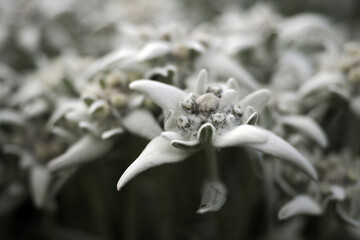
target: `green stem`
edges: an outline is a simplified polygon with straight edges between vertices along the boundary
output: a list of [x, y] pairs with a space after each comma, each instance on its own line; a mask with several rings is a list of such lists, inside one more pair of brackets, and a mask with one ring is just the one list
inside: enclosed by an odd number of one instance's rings
[[[207, 145], [204, 149], [206, 159], [207, 163], [207, 177], [209, 181], [219, 181], [218, 163], [217, 162], [216, 151], [214, 147], [210, 145]], [[226, 218], [222, 212], [217, 212], [216, 215], [216, 220], [218, 227], [218, 235], [219, 239], [227, 239], [226, 232]]]
[[204, 149], [207, 162], [207, 178], [208, 176], [209, 180], [214, 181], [219, 180], [218, 166], [216, 154], [216, 151], [214, 147], [210, 145], [209, 145], [204, 148]]

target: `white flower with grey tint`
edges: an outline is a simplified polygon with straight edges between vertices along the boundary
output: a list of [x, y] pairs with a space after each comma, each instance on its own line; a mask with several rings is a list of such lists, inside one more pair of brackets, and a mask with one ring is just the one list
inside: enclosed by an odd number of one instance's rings
[[344, 50], [342, 54], [340, 54], [340, 49], [338, 49], [338, 53], [333, 61], [335, 66], [331, 69], [326, 69], [321, 71], [317, 74], [310, 78], [299, 88], [298, 93], [299, 98], [303, 100], [310, 99], [310, 101], [315, 101], [327, 103], [329, 102], [331, 96], [336, 96], [344, 100], [349, 103], [349, 107], [356, 116], [360, 117], [360, 66], [359, 62], [360, 52], [360, 44], [351, 42], [344, 45]]
[[[139, 80], [130, 84], [130, 88], [143, 93], [162, 108], [166, 117], [164, 123], [165, 131], [159, 136], [153, 139], [139, 156], [122, 175], [117, 185], [118, 190], [138, 174], [148, 169], [162, 164], [182, 161], [193, 153], [205, 148], [210, 158], [214, 158], [214, 153], [211, 149], [239, 146], [245, 146], [271, 155], [296, 165], [313, 179], [317, 179], [317, 173], [308, 160], [303, 157], [299, 152], [288, 143], [270, 131], [259, 127], [253, 126], [256, 122], [260, 111], [267, 103], [270, 98], [270, 92], [265, 89], [258, 90], [240, 99], [236, 87], [236, 82], [232, 78], [225, 84], [208, 84], [207, 71], [201, 70], [193, 92], [188, 93], [172, 86], [149, 80]], [[208, 211], [218, 210], [218, 208], [213, 208]], [[211, 189], [217, 189], [216, 185]], [[220, 205], [224, 201], [218, 201]], [[218, 199], [217, 195], [213, 196]], [[222, 191], [224, 195], [226, 191]]]
[[[329, 209], [329, 204], [334, 203], [336, 214], [346, 223], [356, 227], [360, 227], [360, 212], [357, 206], [360, 198], [360, 188], [359, 184], [360, 174], [360, 159], [355, 159], [345, 152], [340, 153], [342, 154], [334, 154], [327, 156], [318, 156], [314, 164], [319, 174], [319, 181], [316, 183], [308, 185], [306, 192], [302, 193], [295, 190], [296, 188], [291, 189], [290, 194], [294, 197], [280, 209], [278, 216], [280, 219], [284, 219], [299, 215], [320, 215], [325, 213]], [[287, 172], [293, 176], [287, 178], [295, 185], [300, 183], [303, 179], [295, 173]], [[292, 188], [289, 184], [288, 187]]]
[[[109, 57], [106, 57], [96, 62], [82, 75], [89, 76], [88, 81], [85, 81], [83, 87], [79, 86], [77, 87], [82, 94], [82, 100], [78, 99], [62, 99], [58, 100], [58, 107], [50, 119], [48, 125], [52, 133], [60, 137], [68, 143], [69, 147], [66, 152], [51, 160], [48, 165], [50, 171], [54, 172], [98, 159], [110, 151], [115, 141], [115, 136], [121, 135], [126, 131], [140, 136], [150, 140], [157, 136], [161, 133], [161, 129], [151, 113], [142, 106], [144, 98], [139, 94], [128, 89], [128, 82], [132, 80], [130, 75], [116, 68], [112, 68], [108, 69], [111, 64], [122, 59], [122, 54]], [[96, 72], [90, 71], [94, 69], [98, 70]]]

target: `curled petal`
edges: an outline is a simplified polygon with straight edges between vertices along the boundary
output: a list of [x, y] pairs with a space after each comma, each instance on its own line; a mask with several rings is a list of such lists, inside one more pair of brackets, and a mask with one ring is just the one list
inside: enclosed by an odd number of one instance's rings
[[83, 137], [73, 145], [63, 154], [51, 160], [48, 164], [48, 169], [52, 172], [58, 171], [63, 169], [81, 164], [95, 160], [103, 156], [109, 151], [112, 146], [113, 141], [109, 140], [102, 140], [92, 136], [88, 135]]
[[135, 110], [129, 113], [123, 120], [123, 124], [126, 129], [130, 132], [134, 134], [145, 138], [150, 140], [161, 134], [162, 130], [161, 128], [153, 116], [149, 111], [138, 109], [140, 110]]
[[223, 205], [225, 204], [227, 191], [225, 186], [221, 182], [217, 181], [213, 181], [211, 182], [206, 182], [203, 188], [201, 203], [197, 213], [202, 214], [208, 212], [214, 212], [220, 210]]
[[246, 121], [244, 124], [253, 125], [255, 125], [258, 119], [258, 114], [257, 112], [253, 112], [250, 116]]
[[91, 115], [95, 113], [96, 111], [104, 107], [107, 107], [108, 105], [106, 101], [101, 99], [94, 101], [89, 108], [88, 113]]
[[327, 146], [328, 142], [327, 138], [324, 132], [321, 128], [314, 120], [310, 118], [305, 116], [300, 116], [294, 115], [292, 116], [288, 116], [282, 117], [280, 121], [284, 124], [294, 128], [296, 129], [307, 136], [311, 138], [319, 144], [320, 146], [325, 147]]
[[130, 88], [141, 92], [147, 95], [152, 101], [163, 109], [167, 113], [168, 110], [174, 110], [175, 112], [180, 109], [181, 102], [187, 97], [187, 94], [183, 91], [175, 87], [169, 85], [154, 81], [148, 80], [139, 80], [130, 84]]
[[342, 76], [338, 73], [320, 73], [311, 78], [299, 88], [298, 93], [301, 98], [303, 98], [313, 93], [323, 89], [327, 90], [328, 86], [334, 84], [341, 84], [343, 81]]
[[197, 137], [200, 143], [202, 144], [206, 144], [211, 143], [215, 132], [216, 131], [214, 126], [212, 124], [208, 123], [206, 123], [201, 126], [197, 133]]
[[256, 112], [260, 112], [267, 104], [271, 97], [271, 91], [267, 89], [260, 89], [246, 96], [242, 99], [240, 103], [243, 107], [252, 106], [255, 110]]
[[309, 161], [300, 154], [297, 150], [284, 140], [268, 130], [249, 125], [242, 125], [229, 132], [223, 135], [216, 138], [213, 144], [217, 147], [245, 146], [255, 149], [264, 153], [269, 154], [284, 160], [290, 161], [296, 165], [306, 173], [314, 180], [318, 179], [317, 178], [317, 173], [314, 168]]
[[51, 127], [62, 117], [68, 112], [72, 110], [73, 109], [78, 109], [84, 111], [85, 111], [85, 106], [82, 102], [75, 100], [66, 101], [61, 99], [58, 107], [53, 113], [50, 118], [47, 125], [50, 127]]
[[147, 79], [154, 79], [155, 76], [161, 76], [164, 78], [168, 78], [177, 73], [177, 67], [173, 65], [167, 65], [163, 67], [158, 67], [151, 69], [145, 73], [144, 77]]
[[181, 161], [188, 157], [191, 153], [184, 151], [178, 149], [170, 145], [169, 141], [165, 139], [161, 136], [158, 136], [151, 141], [136, 160], [129, 166], [120, 178], [117, 184], [117, 189], [119, 190], [128, 182], [136, 176], [142, 172], [150, 168], [160, 165], [168, 163], [173, 163]]
[[322, 210], [320, 205], [318, 203], [308, 196], [304, 195], [299, 195], [283, 206], [280, 210], [278, 214], [278, 218], [281, 220], [286, 219], [293, 216], [301, 214], [312, 215], [318, 215], [322, 214]]
[[119, 135], [123, 133], [124, 131], [124, 129], [119, 127], [117, 128], [111, 129], [106, 131], [101, 134], [101, 138], [104, 139], [108, 139], [116, 135]]
[[136, 59], [141, 62], [141, 61], [145, 61], [149, 60], [166, 55], [167, 54], [171, 51], [171, 47], [168, 43], [158, 41], [160, 42], [152, 42], [145, 45], [143, 49], [137, 54]]
[[218, 75], [229, 78], [232, 77], [238, 81], [240, 85], [245, 87], [250, 90], [254, 90], [260, 87], [257, 82], [252, 75], [236, 62], [229, 58], [220, 54], [210, 53], [204, 55], [199, 62], [205, 67], [213, 72]]
[[230, 131], [221, 136], [216, 137], [214, 140], [213, 145], [217, 147], [223, 147], [240, 146], [253, 143], [264, 143], [267, 141], [267, 137], [266, 133], [262, 131], [262, 129], [248, 125], [241, 125]]
[[195, 152], [201, 150], [202, 146], [202, 145], [197, 139], [192, 141], [173, 140], [171, 141], [171, 145], [181, 150], [186, 151]]
[[201, 53], [205, 52], [206, 50], [203, 45], [196, 41], [190, 41], [185, 44], [187, 48], [188, 48], [196, 52]]
[[206, 88], [208, 83], [208, 72], [204, 69], [202, 69], [199, 74], [198, 79], [197, 77], [194, 93], [196, 93], [200, 95], [206, 92]]

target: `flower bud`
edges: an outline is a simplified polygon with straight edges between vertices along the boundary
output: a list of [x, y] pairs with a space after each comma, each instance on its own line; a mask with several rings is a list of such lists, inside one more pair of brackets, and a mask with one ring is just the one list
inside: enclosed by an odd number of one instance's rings
[[177, 119], [177, 125], [180, 130], [186, 130], [184, 131], [188, 130], [189, 126], [190, 128], [190, 122], [189, 118], [183, 115], [181, 116]]
[[191, 112], [196, 112], [196, 105], [195, 101], [191, 98], [186, 98], [182, 103], [182, 105], [183, 109], [187, 111], [188, 112], [193, 113]]
[[209, 93], [207, 93], [200, 96], [196, 99], [196, 104], [198, 105], [198, 109], [202, 112], [204, 112], [209, 113], [214, 111], [218, 108], [219, 102], [219, 98], [214, 95], [215, 94]]
[[220, 98], [222, 94], [222, 90], [221, 87], [217, 86], [209, 86], [207, 89], [207, 91], [208, 93], [212, 93], [216, 96]]
[[235, 105], [233, 108], [233, 112], [235, 116], [240, 117], [242, 117], [244, 113], [244, 109], [239, 105]]
[[217, 112], [219, 113], [212, 114], [211, 116], [211, 120], [213, 124], [215, 127], [219, 127], [223, 126], [226, 122], [226, 115], [223, 113]]

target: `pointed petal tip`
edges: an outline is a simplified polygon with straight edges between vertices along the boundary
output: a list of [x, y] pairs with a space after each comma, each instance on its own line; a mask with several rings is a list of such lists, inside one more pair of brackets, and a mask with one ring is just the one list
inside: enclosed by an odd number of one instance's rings
[[290, 162], [294, 164], [309, 176], [312, 180], [317, 181], [318, 177], [317, 173], [315, 169], [309, 161], [292, 146], [286, 141], [270, 131], [262, 128], [250, 125], [240, 125], [234, 129], [220, 136], [217, 136], [213, 142], [214, 147], [222, 147], [243, 146], [252, 148], [259, 151]]
[[186, 152], [178, 149], [170, 145], [169, 141], [165, 139], [161, 136], [158, 136], [149, 142], [149, 143], [143, 151], [139, 156], [125, 171], [120, 178], [117, 184], [117, 189], [119, 190], [126, 184], [135, 177], [148, 169], [164, 164], [169, 163], [173, 163], [181, 161], [188, 157], [191, 153]]
[[315, 122], [312, 118], [306, 116], [296, 115], [291, 115], [289, 116], [285, 116], [281, 118], [280, 122], [297, 130], [303, 134], [314, 140], [316, 142], [323, 148], [327, 147], [328, 143], [328, 139], [325, 132], [323, 130], [319, 124]]
[[209, 212], [215, 212], [220, 210], [225, 203], [226, 201], [227, 190], [223, 183], [217, 180], [215, 181], [206, 182], [203, 187], [202, 195], [201, 204], [198, 210], [197, 209], [197, 214], [201, 214]]
[[118, 182], [116, 187], [117, 191], [121, 191], [121, 190], [123, 187], [123, 185], [121, 181], [121, 177], [118, 181]]
[[207, 70], [203, 69], [202, 69], [199, 74], [197, 78], [195, 86], [195, 90], [194, 92], [198, 94], [202, 94], [204, 93], [206, 89], [205, 89], [208, 82], [208, 74]]
[[137, 80], [133, 82], [132, 81], [129, 85], [129, 88], [133, 90], [137, 90], [137, 88], [147, 82], [149, 80], [142, 79], [138, 79], [140, 80]]
[[199, 75], [200, 76], [205, 76], [205, 74], [207, 78], [208, 72], [206, 69], [201, 69]]
[[279, 210], [278, 215], [278, 219], [282, 220], [298, 215], [319, 215], [322, 213], [322, 209], [320, 205], [315, 201], [313, 199], [306, 195], [299, 195], [287, 203]]

